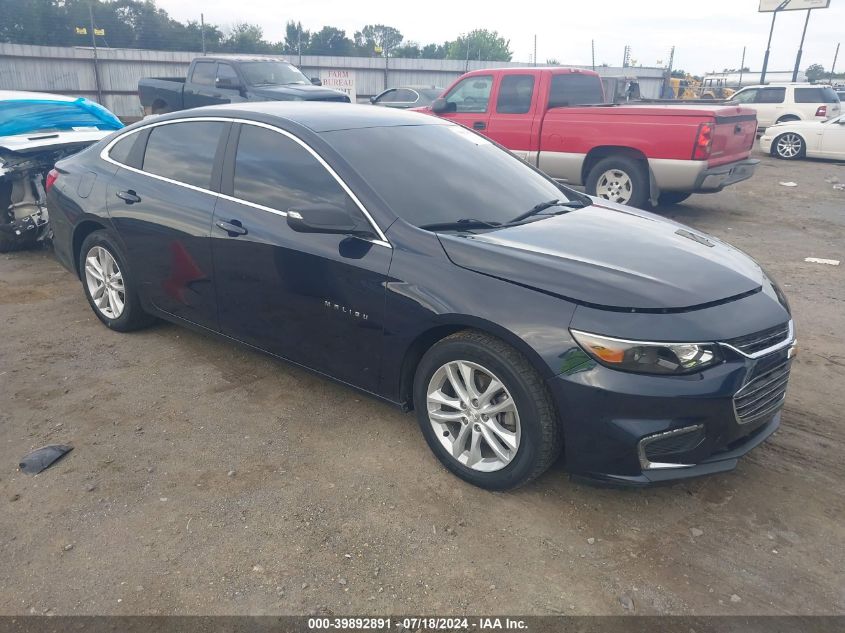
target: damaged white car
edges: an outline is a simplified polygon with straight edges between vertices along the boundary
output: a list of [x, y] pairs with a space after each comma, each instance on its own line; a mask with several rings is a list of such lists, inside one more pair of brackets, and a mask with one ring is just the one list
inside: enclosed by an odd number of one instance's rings
[[118, 118], [105, 108], [87, 99], [42, 93], [11, 91], [0, 91], [0, 253], [29, 248], [49, 238], [51, 234], [45, 199], [45, 188], [49, 174], [56, 161], [75, 153], [124, 126]]

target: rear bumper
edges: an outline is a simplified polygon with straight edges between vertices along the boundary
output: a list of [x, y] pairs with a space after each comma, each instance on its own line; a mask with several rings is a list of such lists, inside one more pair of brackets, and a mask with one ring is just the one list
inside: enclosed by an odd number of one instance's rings
[[705, 169], [699, 176], [695, 184], [695, 191], [701, 193], [716, 192], [720, 191], [725, 187], [750, 178], [755, 172], [757, 165], [761, 162], [757, 159], [747, 159], [742, 161]]
[[753, 175], [760, 161], [751, 158], [714, 167], [708, 167], [706, 161], [657, 159], [649, 159], [649, 165], [654, 177], [655, 183], [660, 191], [676, 191], [698, 193], [708, 193], [720, 191], [725, 187], [749, 178]]

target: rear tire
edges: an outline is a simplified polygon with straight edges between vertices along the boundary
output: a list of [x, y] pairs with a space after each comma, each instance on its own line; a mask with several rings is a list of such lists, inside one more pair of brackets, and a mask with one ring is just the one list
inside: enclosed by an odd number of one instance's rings
[[586, 190], [588, 194], [614, 202], [640, 208], [647, 208], [649, 198], [649, 181], [647, 168], [643, 161], [621, 156], [611, 156], [598, 161], [590, 170], [586, 180]]
[[693, 194], [685, 192], [666, 191], [660, 193], [658, 199], [658, 206], [669, 206], [678, 204], [689, 198]]
[[559, 455], [562, 445], [562, 435], [552, 401], [543, 379], [522, 354], [499, 339], [477, 331], [466, 330], [446, 337], [426, 352], [416, 370], [414, 382], [414, 401], [418, 423], [430, 448], [445, 467], [465, 481], [489, 490], [509, 490], [523, 485], [545, 472]]
[[78, 267], [85, 294], [94, 313], [108, 328], [121, 332], [128, 332], [149, 326], [156, 319], [143, 311], [138, 295], [136, 282], [126, 264], [126, 259], [116, 241], [104, 229], [90, 233], [84, 240], [78, 255]]

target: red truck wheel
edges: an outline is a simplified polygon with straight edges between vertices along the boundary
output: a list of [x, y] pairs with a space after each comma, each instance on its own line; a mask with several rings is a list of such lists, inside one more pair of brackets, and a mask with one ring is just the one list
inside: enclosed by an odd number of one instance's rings
[[642, 162], [622, 156], [610, 156], [599, 161], [590, 170], [586, 180], [586, 189], [588, 194], [614, 202], [642, 208], [646, 206], [649, 198], [649, 181], [647, 171]]

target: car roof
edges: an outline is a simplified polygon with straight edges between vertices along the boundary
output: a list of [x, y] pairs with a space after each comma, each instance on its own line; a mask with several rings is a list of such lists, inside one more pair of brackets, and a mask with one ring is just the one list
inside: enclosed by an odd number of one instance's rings
[[7, 100], [43, 100], [64, 101], [73, 102], [79, 97], [71, 97], [57, 94], [42, 92], [21, 91], [7, 90], [0, 90], [0, 101]]
[[251, 102], [213, 106], [185, 110], [162, 116], [161, 120], [167, 120], [207, 116], [219, 116], [250, 119], [263, 122], [276, 123], [286, 127], [290, 124], [305, 127], [316, 133], [348, 129], [380, 127], [435, 125], [448, 125], [448, 122], [433, 116], [402, 110], [336, 102], [293, 101], [270, 101], [268, 102]]
[[192, 61], [232, 61], [239, 62], [262, 61], [270, 61], [291, 63], [282, 57], [239, 55], [215, 55], [213, 56], [205, 56], [196, 58]]

